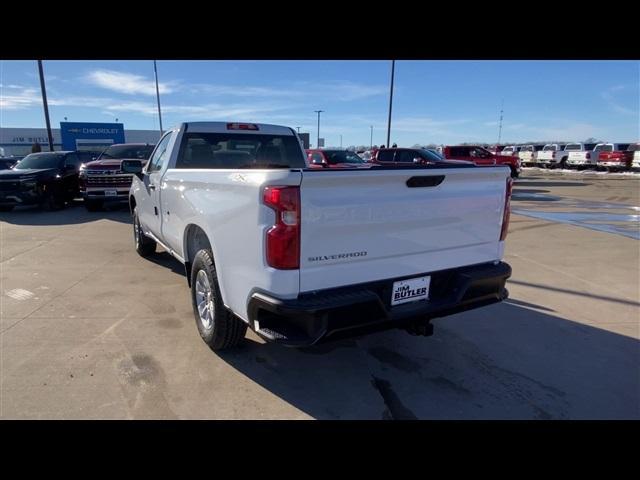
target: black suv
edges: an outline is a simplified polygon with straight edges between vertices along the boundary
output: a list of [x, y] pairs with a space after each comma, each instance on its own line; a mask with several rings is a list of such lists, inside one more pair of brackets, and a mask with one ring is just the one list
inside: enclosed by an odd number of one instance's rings
[[0, 211], [10, 211], [17, 205], [39, 205], [50, 210], [64, 207], [66, 203], [79, 196], [79, 182], [78, 178], [80, 165], [87, 160], [83, 152], [64, 151], [60, 152], [45, 152], [29, 154], [17, 163], [11, 170], [0, 170]]

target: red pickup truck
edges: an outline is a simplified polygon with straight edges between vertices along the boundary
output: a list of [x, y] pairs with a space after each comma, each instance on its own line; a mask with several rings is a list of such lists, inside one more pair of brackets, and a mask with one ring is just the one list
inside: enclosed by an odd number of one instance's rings
[[479, 166], [485, 166], [504, 165], [510, 167], [512, 177], [517, 178], [521, 171], [520, 159], [516, 156], [495, 154], [480, 146], [446, 146], [443, 150], [443, 155], [447, 160], [451, 159], [471, 161]]
[[598, 152], [597, 161], [597, 169], [605, 169], [610, 172], [631, 169], [632, 157], [627, 150], [631, 144], [607, 143], [600, 143], [594, 148], [594, 152]]
[[125, 201], [128, 199], [129, 191], [132, 181], [132, 175], [122, 171], [122, 160], [129, 159], [141, 160], [145, 165], [153, 150], [155, 145], [132, 143], [130, 144], [115, 144], [110, 146], [95, 160], [82, 165], [79, 172], [80, 189], [86, 209], [90, 211], [100, 210], [105, 202]]

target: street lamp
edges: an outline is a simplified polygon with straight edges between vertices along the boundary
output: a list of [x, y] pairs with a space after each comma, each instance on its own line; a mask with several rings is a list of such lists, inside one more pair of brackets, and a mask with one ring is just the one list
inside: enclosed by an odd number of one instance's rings
[[389, 107], [388, 118], [387, 141], [387, 147], [389, 147], [390, 143], [391, 118], [392, 116], [392, 102], [393, 96], [394, 78], [395, 64], [395, 60], [392, 60], [391, 78], [390, 87]]
[[372, 144], [373, 146], [372, 141], [373, 131], [373, 127], [371, 124], [370, 129], [371, 129], [370, 146], [370, 151], [372, 148]]
[[340, 135], [340, 148], [342, 148], [342, 135]]
[[313, 112], [317, 113], [318, 118], [317, 125], [317, 148], [320, 148], [319, 144], [319, 140], [320, 122], [320, 113], [325, 112], [321, 110], [318, 110]]

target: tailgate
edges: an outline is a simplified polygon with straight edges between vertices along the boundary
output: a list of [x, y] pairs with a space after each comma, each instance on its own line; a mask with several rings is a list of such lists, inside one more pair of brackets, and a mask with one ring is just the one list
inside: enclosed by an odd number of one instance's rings
[[[304, 171], [300, 190], [302, 211], [301, 230], [300, 287], [301, 292], [405, 276], [497, 260], [501, 257], [502, 247], [499, 241], [508, 169], [503, 167], [477, 168], [399, 169], [344, 171]], [[412, 178], [419, 186], [409, 187], [407, 183]], [[439, 181], [439, 176], [444, 178], [438, 185], [428, 186]]]

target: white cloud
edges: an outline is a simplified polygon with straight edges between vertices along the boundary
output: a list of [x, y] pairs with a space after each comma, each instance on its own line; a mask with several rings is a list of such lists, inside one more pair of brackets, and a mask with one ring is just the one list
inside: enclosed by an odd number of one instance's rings
[[[87, 75], [86, 80], [93, 85], [120, 93], [131, 94], [156, 95], [155, 81], [146, 78], [140, 75], [110, 70], [96, 70]], [[158, 89], [161, 94], [171, 93], [174, 89], [170, 85], [170, 83], [165, 83], [159, 82]]]
[[203, 93], [216, 96], [261, 97], [281, 97], [301, 99], [308, 99], [312, 97], [321, 97], [327, 101], [350, 101], [388, 93], [388, 86], [372, 85], [350, 82], [335, 82], [325, 83], [303, 82], [296, 82], [290, 85], [279, 87], [246, 86], [213, 84], [194, 84], [189, 87], [191, 93]]
[[[633, 115], [638, 116], [638, 110], [634, 110], [625, 106], [620, 105], [616, 97], [616, 93], [623, 92], [630, 87], [623, 85], [617, 85], [612, 87], [601, 93], [602, 98], [604, 99], [610, 108], [619, 113], [627, 115]], [[635, 88], [637, 92], [637, 84], [634, 88]]]
[[42, 105], [42, 98], [38, 89], [31, 87], [9, 86], [7, 87], [16, 90], [20, 89], [19, 91], [7, 93], [4, 89], [0, 92], [0, 108], [4, 110], [19, 110], [36, 106]]

